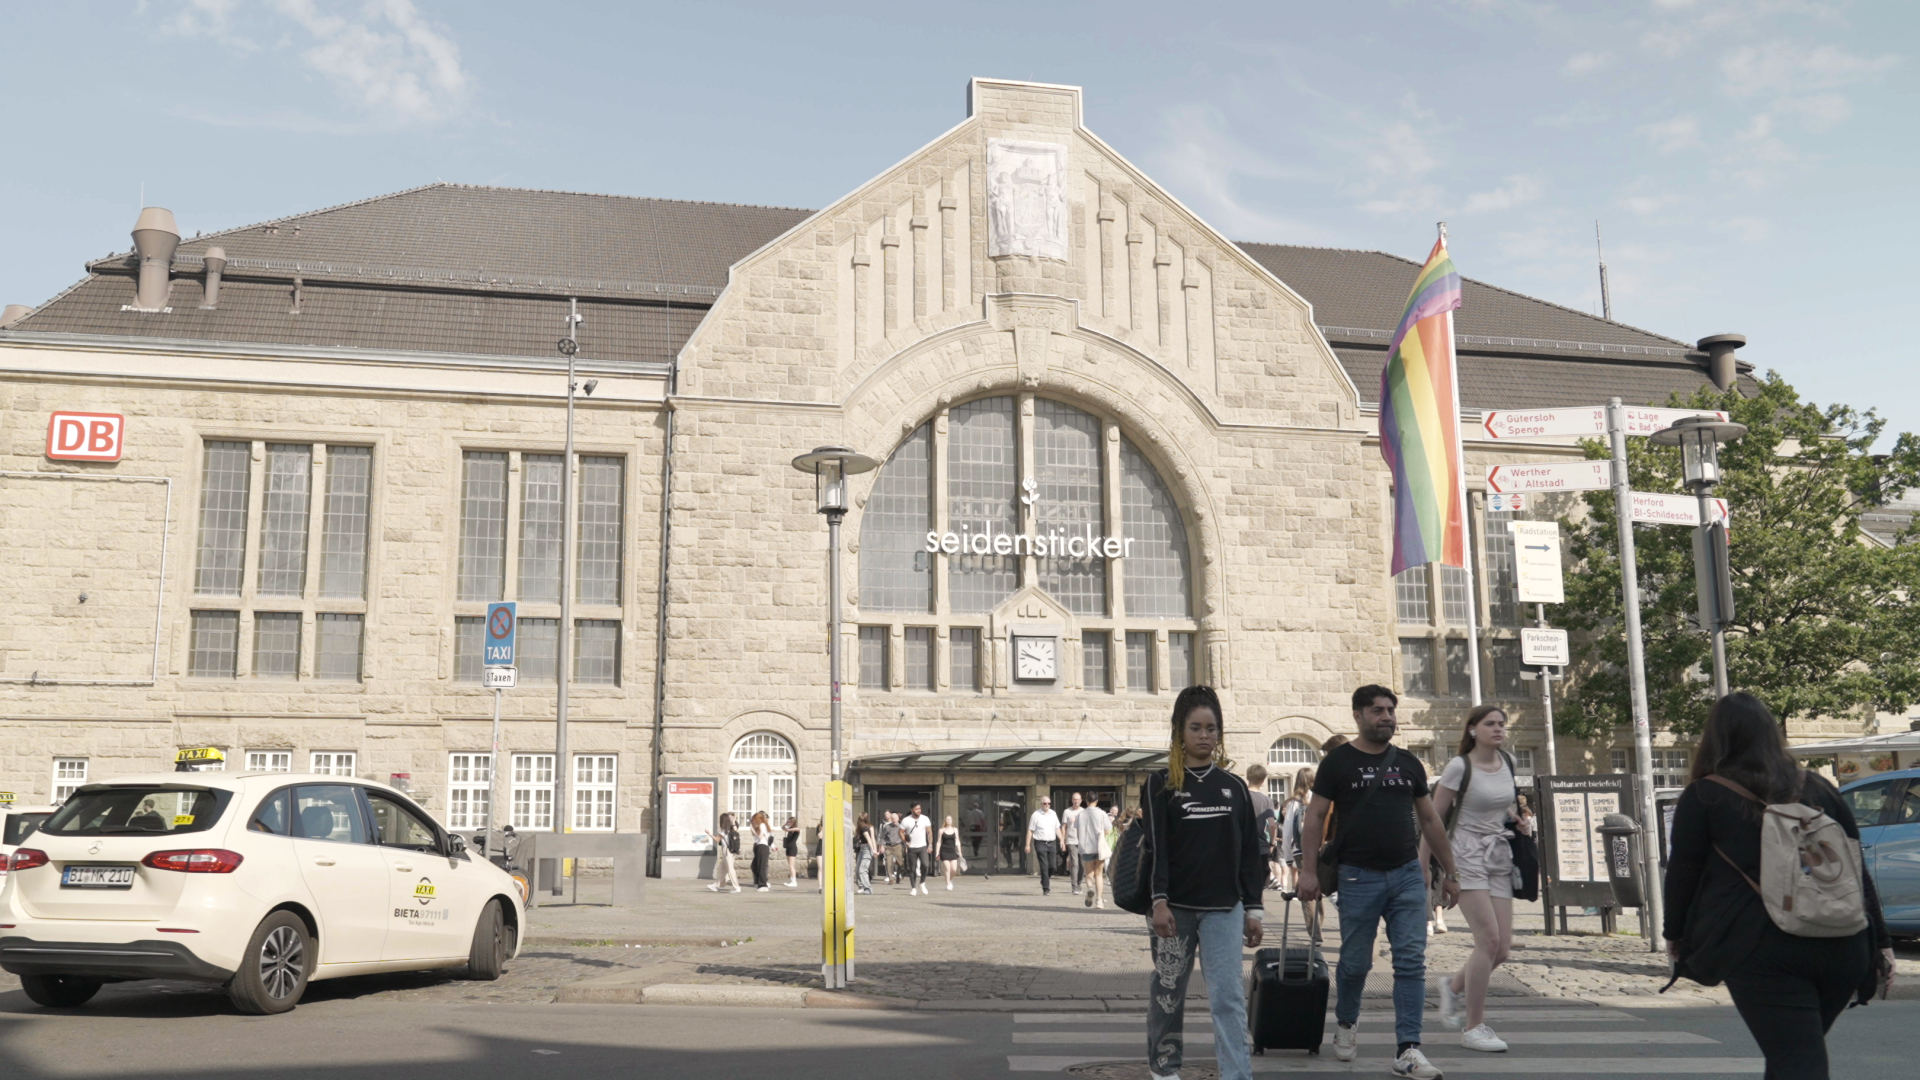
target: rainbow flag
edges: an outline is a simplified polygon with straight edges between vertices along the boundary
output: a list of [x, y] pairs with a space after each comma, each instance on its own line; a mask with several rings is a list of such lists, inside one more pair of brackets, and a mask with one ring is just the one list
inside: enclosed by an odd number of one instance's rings
[[1395, 501], [1392, 573], [1431, 562], [1454, 566], [1465, 566], [1465, 510], [1460, 491], [1461, 468], [1455, 355], [1450, 313], [1461, 306], [1461, 280], [1441, 238], [1416, 278], [1391, 344], [1381, 380], [1380, 411], [1381, 451], [1391, 470]]

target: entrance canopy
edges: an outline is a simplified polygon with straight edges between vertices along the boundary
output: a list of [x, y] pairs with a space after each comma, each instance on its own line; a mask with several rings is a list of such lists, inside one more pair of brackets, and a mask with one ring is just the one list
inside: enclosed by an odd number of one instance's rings
[[1920, 730], [1843, 739], [1788, 746], [1789, 753], [1801, 757], [1823, 757], [1838, 754], [1863, 754], [1896, 752], [1920, 753]]
[[1096, 771], [1157, 769], [1166, 766], [1168, 750], [1112, 747], [996, 747], [979, 749], [911, 751], [868, 756], [849, 761], [849, 769], [862, 771], [939, 769], [960, 771], [1005, 769], [1092, 772]]

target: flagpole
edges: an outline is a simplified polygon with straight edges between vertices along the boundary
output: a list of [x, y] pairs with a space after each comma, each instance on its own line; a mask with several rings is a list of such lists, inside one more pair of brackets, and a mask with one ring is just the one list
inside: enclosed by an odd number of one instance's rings
[[[1478, 604], [1470, 506], [1467, 497], [1463, 430], [1460, 417], [1459, 361], [1455, 340], [1452, 310], [1444, 312], [1444, 339], [1448, 353], [1452, 398], [1455, 453], [1459, 465], [1455, 477], [1463, 545], [1463, 571], [1466, 579], [1468, 666], [1471, 702], [1476, 708], [1483, 700], [1479, 655], [1480, 638], [1477, 615]], [[1437, 223], [1439, 239], [1444, 248], [1447, 238], [1446, 222]]]

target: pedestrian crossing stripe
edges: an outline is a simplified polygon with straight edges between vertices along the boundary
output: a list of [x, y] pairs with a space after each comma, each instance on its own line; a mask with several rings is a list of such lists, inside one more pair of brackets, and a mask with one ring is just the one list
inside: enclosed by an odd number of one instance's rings
[[[1509, 1010], [1489, 1009], [1484, 1016], [1489, 1024], [1525, 1023], [1585, 1023], [1637, 1021], [1641, 1018], [1619, 1010], [1603, 1008], [1568, 1010], [1527, 1008]], [[1144, 1027], [1147, 1014], [1083, 1013], [1016, 1014], [1014, 1023], [1031, 1025], [1054, 1024], [1132, 1025]], [[1391, 1011], [1370, 1012], [1363, 1011], [1358, 1018], [1362, 1024], [1391, 1024], [1397, 1019]], [[1203, 1008], [1198, 1015], [1189, 1014], [1189, 1027], [1211, 1026]], [[1437, 1014], [1429, 1014], [1427, 1018], [1436, 1028], [1439, 1023]]]
[[[1538, 1058], [1479, 1055], [1472, 1059], [1431, 1057], [1432, 1064], [1446, 1072], [1457, 1070], [1463, 1075], [1506, 1074], [1573, 1076], [1633, 1075], [1763, 1075], [1766, 1067], [1762, 1058], [1691, 1057]], [[1312, 1056], [1285, 1058], [1265, 1056], [1253, 1058], [1252, 1071], [1256, 1074], [1379, 1074], [1388, 1062], [1385, 1058], [1340, 1062]], [[1114, 1060], [1100, 1056], [1011, 1055], [1008, 1060], [1011, 1072], [1058, 1072], [1076, 1066]]]
[[[1720, 1045], [1719, 1040], [1683, 1031], [1589, 1031], [1555, 1032], [1505, 1032], [1499, 1037], [1511, 1045], [1549, 1046], [1554, 1045]], [[1122, 1031], [1076, 1032], [1014, 1032], [1012, 1042], [1017, 1045], [1117, 1045], [1140, 1044], [1144, 1042], [1143, 1033]], [[1359, 1036], [1360, 1045], [1397, 1045], [1392, 1031], [1372, 1033], [1362, 1031]], [[1215, 1036], [1209, 1032], [1188, 1032], [1183, 1036], [1187, 1044], [1213, 1044]], [[1331, 1043], [1331, 1032], [1324, 1041]]]

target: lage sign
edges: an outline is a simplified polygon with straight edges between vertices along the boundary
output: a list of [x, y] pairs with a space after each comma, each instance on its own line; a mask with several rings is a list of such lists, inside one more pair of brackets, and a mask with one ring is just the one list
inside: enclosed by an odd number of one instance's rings
[[125, 420], [122, 414], [55, 412], [49, 417], [46, 456], [54, 460], [119, 461], [122, 455]]

